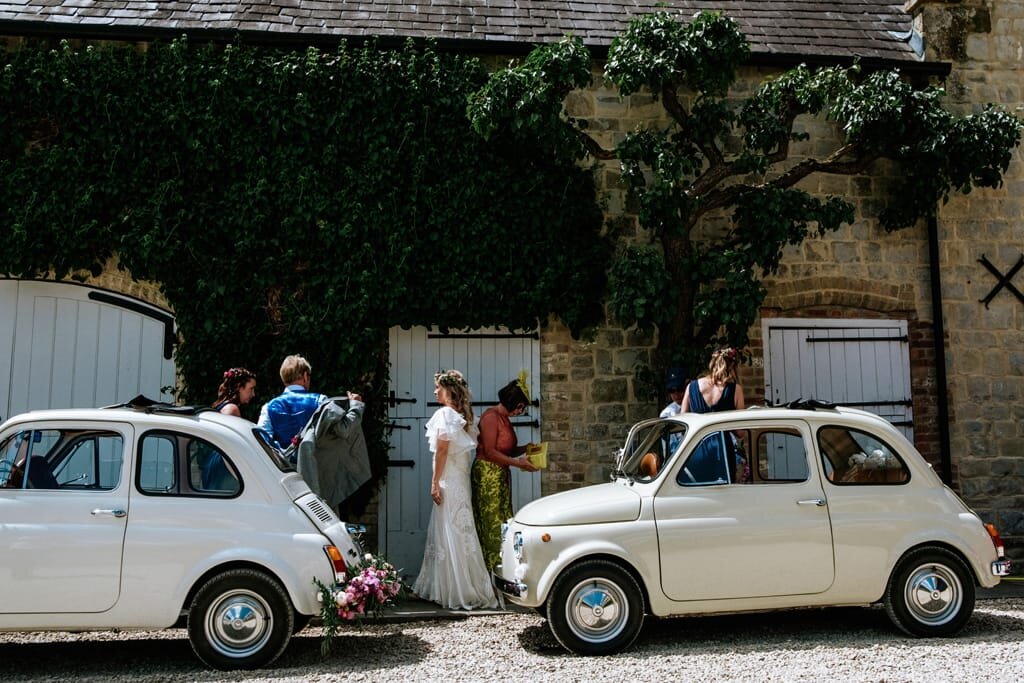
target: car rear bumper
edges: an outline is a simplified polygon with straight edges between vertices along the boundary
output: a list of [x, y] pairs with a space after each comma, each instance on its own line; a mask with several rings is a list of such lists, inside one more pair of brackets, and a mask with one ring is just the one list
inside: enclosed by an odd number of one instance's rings
[[1011, 572], [1012, 564], [1011, 560], [1007, 558], [991, 562], [991, 571], [994, 576], [1009, 576]]

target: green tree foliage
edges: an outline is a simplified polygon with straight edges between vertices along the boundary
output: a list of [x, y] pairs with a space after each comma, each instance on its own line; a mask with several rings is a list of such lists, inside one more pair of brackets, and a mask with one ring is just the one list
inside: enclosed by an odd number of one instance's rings
[[478, 61], [409, 45], [397, 51], [341, 46], [336, 52], [259, 50], [245, 46], [193, 46], [182, 40], [138, 50], [122, 47], [29, 46], [3, 56], [0, 71], [0, 272], [31, 277], [53, 268], [58, 278], [82, 268], [95, 271], [114, 252], [135, 277], [158, 281], [175, 312], [182, 337], [175, 356], [184, 381], [183, 400], [210, 403], [225, 368], [242, 364], [258, 372], [258, 404], [281, 389], [277, 371], [283, 356], [300, 352], [312, 361], [314, 389], [333, 394], [356, 388], [370, 399], [371, 416], [366, 425], [378, 480], [386, 465], [384, 427], [388, 328], [393, 325], [532, 328], [553, 312], [576, 332], [601, 319], [610, 248], [600, 236], [602, 220], [591, 173], [575, 164], [575, 149], [555, 140], [527, 147], [486, 143], [472, 131], [466, 116], [467, 97], [487, 81]]
[[[578, 153], [620, 161], [622, 174], [638, 206], [639, 220], [650, 236], [650, 244], [623, 247], [610, 272], [611, 309], [621, 323], [659, 331], [659, 361], [701, 368], [711, 347], [724, 342], [742, 346], [766, 294], [761, 279], [777, 270], [784, 246], [798, 244], [811, 234], [822, 235], [854, 220], [854, 207], [844, 197], [816, 197], [793, 186], [812, 173], [853, 175], [870, 172], [875, 161], [890, 160], [899, 168], [898, 179], [888, 190], [880, 221], [888, 230], [902, 229], [934, 213], [952, 191], [969, 192], [974, 186], [998, 187], [1021, 135], [1021, 120], [994, 107], [960, 118], [941, 108], [939, 88], [914, 89], [894, 70], [864, 74], [859, 67], [810, 69], [802, 65], [763, 83], [756, 93], [745, 99], [730, 95], [737, 71], [749, 54], [747, 42], [732, 19], [706, 12], [691, 20], [661, 12], [634, 19], [611, 46], [603, 74], [624, 97], [645, 89], [660, 99], [670, 125], [633, 130], [612, 150], [601, 148], [580, 122], [561, 115], [559, 140], [576, 135]], [[492, 137], [557, 139], [548, 126], [563, 113], [562, 95], [590, 84], [590, 56], [578, 39], [567, 39], [559, 44], [537, 48], [522, 64], [498, 73], [475, 95], [470, 113], [478, 132]], [[837, 139], [834, 149], [824, 157], [789, 161], [791, 143], [809, 138], [793, 126], [801, 115], [821, 116], [835, 124]], [[724, 227], [697, 238], [703, 222], [724, 213], [732, 217]]]

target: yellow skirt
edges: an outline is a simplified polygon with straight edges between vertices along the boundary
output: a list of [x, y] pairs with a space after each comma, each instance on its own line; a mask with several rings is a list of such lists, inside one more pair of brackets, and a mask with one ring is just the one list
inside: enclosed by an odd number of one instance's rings
[[489, 573], [500, 562], [501, 542], [500, 532], [501, 524], [513, 516], [511, 496], [511, 477], [508, 469], [488, 461], [475, 459], [472, 469], [472, 498], [475, 524], [485, 563]]

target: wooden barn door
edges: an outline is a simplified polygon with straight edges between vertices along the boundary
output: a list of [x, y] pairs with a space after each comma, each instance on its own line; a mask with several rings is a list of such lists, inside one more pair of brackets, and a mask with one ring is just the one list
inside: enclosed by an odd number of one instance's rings
[[[466, 374], [472, 392], [476, 416], [497, 403], [497, 391], [522, 370], [527, 369], [534, 403], [527, 416], [513, 420], [519, 443], [540, 442], [539, 374], [540, 370], [539, 337], [536, 332], [518, 333], [490, 329], [442, 334], [438, 330], [418, 327], [407, 330], [395, 327], [390, 330], [390, 399], [389, 420], [392, 427], [388, 479], [382, 495], [378, 542], [382, 552], [410, 579], [419, 572], [426, 532], [433, 504], [429, 495], [432, 462], [423, 426], [439, 406], [433, 394], [433, 374], [441, 369], [459, 369]], [[526, 473], [517, 469], [512, 472], [513, 506], [516, 511], [524, 504], [540, 496], [540, 473]]]
[[141, 393], [158, 400], [174, 401], [170, 391], [175, 385], [175, 365], [173, 360], [174, 318], [167, 312], [135, 299], [90, 287], [70, 283], [0, 279], [0, 419], [33, 409], [102, 406], [126, 401]]
[[775, 406], [798, 399], [816, 399], [870, 411], [890, 421], [909, 439], [913, 441], [913, 423], [907, 324], [903, 321], [874, 320], [764, 319], [766, 399]]

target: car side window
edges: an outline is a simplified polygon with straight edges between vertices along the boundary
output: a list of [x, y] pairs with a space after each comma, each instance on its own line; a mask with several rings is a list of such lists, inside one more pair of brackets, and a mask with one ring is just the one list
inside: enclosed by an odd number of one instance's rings
[[753, 454], [757, 464], [756, 471], [751, 478], [754, 483], [802, 482], [809, 478], [809, 465], [804, 438], [798, 430], [779, 428], [756, 432], [754, 441], [757, 452]]
[[717, 431], [703, 437], [690, 451], [676, 477], [677, 483], [684, 486], [726, 484], [731, 482], [729, 466], [730, 459], [735, 459], [735, 448], [731, 433], [726, 431]]
[[185, 434], [169, 432], [151, 432], [144, 435], [140, 442], [138, 487], [144, 493], [162, 495], [231, 497], [241, 492], [241, 481], [236, 468], [223, 451], [205, 440]]
[[233, 494], [239, 491], [239, 481], [225, 455], [219, 449], [204, 441], [195, 439], [188, 442], [187, 448], [188, 466], [191, 486], [194, 491], [206, 493]]
[[176, 445], [174, 439], [168, 435], [158, 434], [148, 434], [141, 440], [140, 449], [138, 484], [141, 491], [153, 493], [167, 493], [177, 488], [177, 475], [175, 462], [176, 454]]
[[0, 450], [3, 454], [0, 464], [0, 488], [13, 488], [59, 490], [111, 490], [119, 486], [123, 461], [123, 437], [116, 432], [88, 429], [32, 429], [16, 433], [0, 444]]
[[841, 426], [826, 426], [818, 430], [818, 441], [825, 473], [827, 480], [835, 485], [860, 485], [903, 484], [910, 480], [910, 474], [905, 464], [890, 446], [876, 437], [863, 431]]

